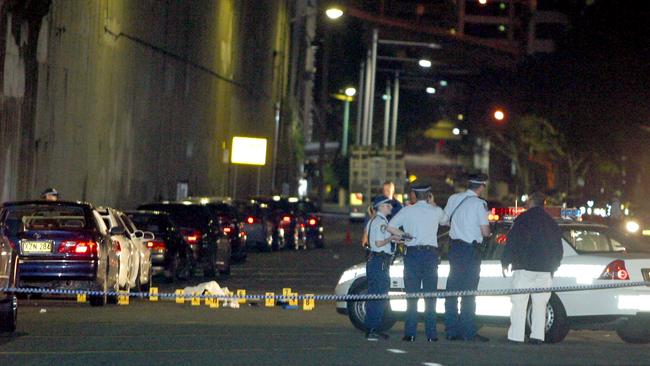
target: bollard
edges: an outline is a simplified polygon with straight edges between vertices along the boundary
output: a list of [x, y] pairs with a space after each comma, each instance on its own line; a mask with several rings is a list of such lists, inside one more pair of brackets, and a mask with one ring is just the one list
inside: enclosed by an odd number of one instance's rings
[[156, 287], [151, 287], [149, 293], [149, 300], [153, 302], [159, 301], [158, 300], [158, 288]]
[[310, 311], [314, 309], [315, 307], [315, 303], [314, 294], [306, 294], [304, 295], [303, 304], [303, 310], [306, 311]]
[[272, 292], [267, 292], [265, 295], [265, 306], [268, 307], [273, 307], [275, 306], [275, 302], [274, 293]]
[[[237, 296], [245, 297], [246, 295], [246, 290], [244, 289], [237, 289]], [[239, 298], [238, 301], [239, 304], [244, 304], [246, 303], [246, 299], [244, 298]]]
[[81, 294], [77, 294], [77, 302], [85, 303], [86, 301], [86, 294], [84, 293], [79, 293]]
[[182, 289], [178, 289], [176, 290], [175, 291], [176, 296], [175, 298], [175, 302], [178, 304], [183, 304], [185, 300], [184, 295], [184, 290]]

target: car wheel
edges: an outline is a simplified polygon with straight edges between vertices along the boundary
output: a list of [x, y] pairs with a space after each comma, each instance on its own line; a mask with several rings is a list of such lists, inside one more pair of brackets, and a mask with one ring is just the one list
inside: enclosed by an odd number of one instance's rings
[[11, 295], [10, 298], [0, 303], [0, 332], [15, 332], [17, 325], [17, 300], [16, 296]]
[[[545, 332], [545, 342], [550, 343], [557, 343], [562, 341], [567, 335], [570, 329], [568, 320], [565, 309], [561, 301], [557, 295], [553, 293], [550, 298], [548, 304], [547, 302]], [[526, 320], [526, 333], [530, 334], [532, 307], [529, 305], [527, 309]]]
[[107, 303], [108, 297], [106, 293], [107, 293], [108, 287], [108, 270], [105, 276], [104, 275], [103, 283], [101, 289], [101, 291], [104, 293], [100, 295], [91, 295], [89, 299], [91, 307], [92, 306], [103, 306]]
[[[365, 331], [366, 301], [347, 301], [347, 311], [351, 322], [357, 329]], [[377, 331], [385, 331], [391, 329], [396, 322], [396, 319], [391, 310], [387, 301], [384, 312], [384, 316], [380, 327]], [[355, 282], [351, 288], [348, 294], [367, 294], [367, 283], [365, 279], [363, 279], [359, 282]]]
[[152, 284], [152, 271], [151, 267], [150, 267], [148, 272], [146, 276], [147, 276], [148, 279], [147, 279], [146, 283], [142, 283], [138, 277], [138, 280], [139, 284], [138, 288], [139, 292], [143, 292], [148, 293]]
[[[215, 268], [217, 268], [219, 273], [223, 275], [230, 275], [231, 259], [231, 251], [232, 249], [230, 241], [227, 238], [223, 237], [217, 241], [217, 252], [213, 262]], [[221, 261], [224, 263], [218, 266], [217, 261]]]
[[649, 323], [641, 321], [628, 320], [624, 325], [616, 329], [616, 333], [623, 341], [627, 343], [638, 344], [645, 344], [650, 343], [650, 332]]

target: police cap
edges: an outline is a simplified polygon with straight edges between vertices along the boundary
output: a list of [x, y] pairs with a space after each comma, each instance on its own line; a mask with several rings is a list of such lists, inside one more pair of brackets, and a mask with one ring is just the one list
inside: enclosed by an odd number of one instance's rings
[[374, 198], [372, 203], [374, 208], [378, 208], [381, 205], [385, 203], [391, 204], [390, 203], [390, 199], [383, 195], [381, 195]]
[[411, 186], [411, 190], [417, 192], [426, 192], [431, 190], [432, 188], [432, 186], [431, 185], [427, 183], [415, 181]]
[[483, 185], [487, 184], [488, 178], [489, 177], [485, 174], [481, 173], [477, 174], [474, 174], [469, 176], [468, 182], [472, 184], [476, 184]]
[[48, 195], [52, 195], [57, 196], [59, 195], [59, 193], [56, 189], [52, 188], [47, 188], [42, 192], [41, 196], [44, 197]]

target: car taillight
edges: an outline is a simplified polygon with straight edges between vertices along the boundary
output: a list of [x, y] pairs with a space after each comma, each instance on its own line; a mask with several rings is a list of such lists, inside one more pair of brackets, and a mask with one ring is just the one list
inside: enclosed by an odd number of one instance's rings
[[166, 245], [164, 241], [148, 241], [147, 243], [147, 247], [153, 250], [164, 250], [166, 249]]
[[93, 241], [76, 241], [65, 241], [60, 244], [58, 251], [59, 253], [70, 254], [77, 254], [90, 255], [97, 254], [97, 243]]
[[290, 223], [291, 221], [291, 216], [286, 215], [288, 216], [283, 216], [282, 218], [282, 222], [285, 223]]
[[308, 221], [308, 224], [311, 226], [316, 226], [317, 222], [318, 221], [314, 218], [310, 218]]
[[255, 222], [255, 218], [251, 216], [249, 216], [248, 218], [247, 216], [246, 222], [249, 224], [253, 224]]
[[113, 241], [113, 243], [116, 253], [119, 254], [121, 253], [121, 246], [119, 242], [120, 241]]
[[193, 245], [197, 244], [203, 234], [200, 231], [196, 230], [192, 231], [188, 230], [183, 231], [183, 233], [185, 239], [189, 244]]
[[497, 244], [501, 245], [505, 245], [507, 242], [507, 235], [505, 234], [498, 234], [495, 239]]
[[599, 279], [616, 280], [629, 280], [629, 274], [626, 268], [624, 260], [615, 260], [609, 263], [600, 276]]
[[232, 228], [230, 227], [224, 227], [223, 229], [223, 233], [227, 235], [231, 234], [232, 232]]

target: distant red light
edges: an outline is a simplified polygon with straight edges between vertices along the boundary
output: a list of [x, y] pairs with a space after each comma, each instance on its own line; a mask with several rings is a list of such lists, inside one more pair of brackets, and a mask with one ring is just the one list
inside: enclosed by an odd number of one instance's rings
[[291, 221], [291, 217], [289, 216], [284, 216], [282, 219], [282, 221], [286, 223], [290, 223]]
[[310, 218], [308, 222], [310, 226], [315, 226], [317, 224], [317, 220], [313, 218]]
[[255, 220], [254, 219], [252, 216], [249, 216], [246, 220], [247, 223], [249, 224], [253, 224]]

